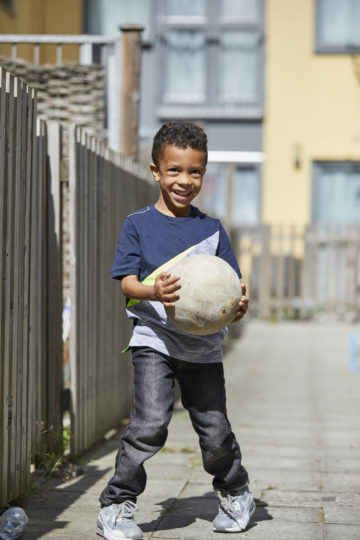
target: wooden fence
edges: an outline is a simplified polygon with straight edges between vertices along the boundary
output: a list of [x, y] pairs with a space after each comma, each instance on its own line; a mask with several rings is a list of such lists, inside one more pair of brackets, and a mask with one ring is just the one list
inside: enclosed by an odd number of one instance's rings
[[61, 366], [61, 340], [57, 337], [61, 328], [61, 315], [56, 308], [56, 288], [50, 291], [48, 278], [50, 265], [55, 277], [59, 275], [55, 268], [58, 261], [53, 219], [51, 178], [47, 151], [46, 124], [36, 122], [36, 96], [33, 89], [0, 68], [0, 271], [1, 275], [0, 298], [0, 454], [0, 505], [19, 495], [26, 487], [29, 477], [36, 423], [42, 421], [49, 425], [53, 422], [59, 424], [60, 402], [59, 394]]
[[110, 279], [110, 272], [123, 219], [127, 214], [155, 201], [157, 190], [148, 173], [131, 161], [109, 151], [102, 141], [88, 135], [79, 128], [71, 128], [69, 140], [70, 184], [70, 263], [71, 328], [70, 335], [71, 388], [71, 405], [73, 440], [73, 451], [78, 454], [103, 437], [108, 430], [119, 425], [128, 414], [132, 403], [132, 367], [127, 353], [120, 352], [127, 346], [130, 335], [130, 326], [125, 314], [125, 302], [121, 292], [120, 283]]
[[49, 429], [59, 434], [62, 428], [63, 366], [62, 320], [63, 302], [62, 298], [64, 237], [62, 227], [65, 209], [60, 182], [69, 180], [64, 168], [69, 167], [70, 184], [71, 312], [71, 409], [74, 453], [80, 452], [102, 437], [109, 429], [117, 427], [128, 414], [132, 403], [131, 364], [126, 354], [121, 353], [129, 338], [129, 324], [126, 319], [120, 285], [110, 280], [110, 271], [123, 218], [128, 213], [155, 199], [155, 188], [143, 170], [132, 162], [110, 152], [103, 143], [74, 128], [70, 130], [70, 161], [63, 161], [61, 129], [57, 123], [39, 121], [36, 117], [36, 91], [0, 68], [0, 373], [0, 507], [20, 495], [27, 487], [39, 433]]
[[267, 318], [274, 316], [278, 318], [311, 318], [326, 314], [339, 318], [358, 319], [360, 315], [360, 225], [339, 226], [330, 227], [310, 226], [304, 230], [282, 227], [272, 228], [265, 226], [232, 229], [231, 234], [251, 300], [250, 309], [252, 315]]

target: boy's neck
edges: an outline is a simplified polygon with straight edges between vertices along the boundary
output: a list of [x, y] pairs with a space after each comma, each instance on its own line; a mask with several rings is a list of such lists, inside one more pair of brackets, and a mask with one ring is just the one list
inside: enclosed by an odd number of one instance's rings
[[182, 209], [179, 213], [174, 211], [163, 205], [158, 201], [153, 205], [156, 209], [156, 210], [165, 215], [172, 217], [187, 217], [191, 215], [192, 207], [191, 205]]

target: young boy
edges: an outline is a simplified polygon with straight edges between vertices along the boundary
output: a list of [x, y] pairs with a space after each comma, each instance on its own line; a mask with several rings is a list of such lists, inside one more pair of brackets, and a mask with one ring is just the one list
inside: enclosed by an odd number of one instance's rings
[[[97, 533], [110, 540], [143, 538], [142, 532], [134, 520], [137, 496], [144, 491], [146, 482], [144, 462], [162, 448], [165, 442], [174, 402], [174, 377], [178, 379], [183, 406], [188, 410], [193, 426], [199, 436], [204, 468], [213, 478], [213, 487], [219, 499], [219, 511], [213, 522], [213, 530], [221, 532], [237, 532], [245, 529], [255, 509], [254, 499], [248, 489], [248, 475], [241, 463], [241, 452], [226, 415], [226, 407], [221, 344], [227, 329], [208, 336], [197, 336], [184, 333], [167, 320], [165, 306], [173, 306], [181, 293], [180, 279], [167, 271], [178, 259], [200, 253], [216, 255], [226, 260], [242, 277], [228, 238], [219, 220], [207, 216], [191, 205], [201, 188], [207, 162], [207, 137], [203, 130], [192, 122], [174, 121], [163, 125], [154, 137], [151, 169], [155, 180], [160, 186], [159, 198], [155, 204], [126, 217], [123, 225], [112, 270], [112, 278], [121, 279], [122, 292], [127, 298], [127, 314], [135, 321], [130, 343], [134, 372], [134, 408], [116, 458], [115, 473], [100, 496], [101, 509], [97, 522]], [[248, 300], [243, 285], [243, 295], [234, 321], [238, 320], [246, 313]]]

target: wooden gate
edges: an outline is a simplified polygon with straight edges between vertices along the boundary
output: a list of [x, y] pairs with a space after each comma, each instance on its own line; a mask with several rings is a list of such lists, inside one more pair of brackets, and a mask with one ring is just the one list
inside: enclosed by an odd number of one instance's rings
[[357, 318], [360, 313], [360, 226], [353, 225], [344, 227], [318, 227], [312, 226], [302, 230], [291, 227], [273, 227], [263, 226], [231, 229], [232, 238], [248, 290], [251, 301], [250, 306], [250, 313], [260, 317], [311, 318], [324, 313], [342, 318]]

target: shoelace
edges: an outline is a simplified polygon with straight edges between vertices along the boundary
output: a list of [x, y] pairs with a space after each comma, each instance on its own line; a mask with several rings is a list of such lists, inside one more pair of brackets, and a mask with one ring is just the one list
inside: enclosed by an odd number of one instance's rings
[[134, 513], [138, 511], [138, 506], [137, 508], [136, 504], [131, 501], [126, 501], [120, 505], [119, 508], [118, 514], [115, 520], [116, 521], [119, 519], [133, 519], [134, 515]]
[[229, 493], [224, 496], [219, 496], [220, 504], [220, 508], [226, 513], [232, 517], [238, 510], [242, 510], [244, 505], [243, 504], [241, 500], [239, 500], [239, 496], [233, 496]]

